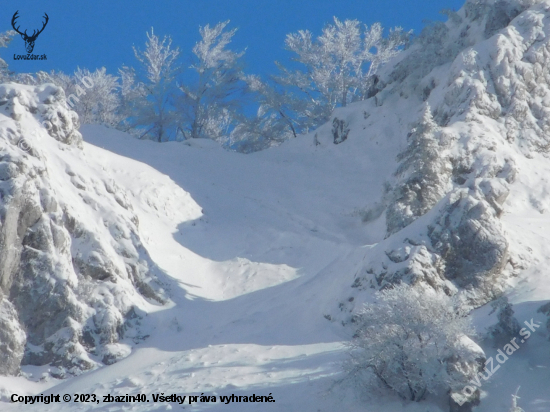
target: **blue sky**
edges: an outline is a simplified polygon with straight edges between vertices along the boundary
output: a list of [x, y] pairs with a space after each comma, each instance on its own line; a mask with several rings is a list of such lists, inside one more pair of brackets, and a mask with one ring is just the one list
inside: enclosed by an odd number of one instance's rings
[[20, 36], [16, 37], [8, 49], [0, 49], [0, 54], [14, 71], [23, 72], [48, 71], [54, 69], [72, 73], [78, 66], [93, 69], [105, 66], [113, 75], [122, 64], [137, 65], [132, 50], [132, 44], [142, 49], [146, 39], [145, 33], [153, 26], [156, 34], [171, 35], [174, 45], [180, 48], [184, 65], [189, 59], [192, 47], [199, 38], [198, 29], [199, 25], [214, 24], [220, 21], [231, 20], [229, 28], [238, 28], [231, 48], [238, 51], [246, 49], [245, 60], [248, 73], [265, 74], [277, 72], [273, 61], [286, 62], [290, 54], [284, 50], [285, 34], [307, 28], [318, 35], [323, 26], [335, 16], [341, 19], [356, 19], [368, 25], [378, 21], [386, 28], [397, 26], [419, 33], [427, 20], [445, 19], [438, 13], [443, 8], [458, 9], [463, 5], [463, 0], [396, 0], [390, 1], [366, 0], [201, 0], [192, 2], [187, 0], [133, 0], [96, 0], [18, 1], [4, 0], [0, 20], [0, 31], [11, 29], [11, 17], [19, 9], [19, 22], [22, 30], [27, 28], [29, 33], [41, 27], [44, 11], [50, 16], [48, 26], [38, 37], [33, 54], [47, 54], [47, 61], [13, 61], [13, 54], [25, 54], [24, 43]]

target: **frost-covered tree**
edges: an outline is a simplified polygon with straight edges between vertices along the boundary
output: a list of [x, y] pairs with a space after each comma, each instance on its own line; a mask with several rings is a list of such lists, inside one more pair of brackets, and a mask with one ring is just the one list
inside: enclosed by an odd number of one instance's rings
[[483, 352], [468, 336], [473, 334], [469, 318], [459, 307], [453, 299], [431, 289], [421, 291], [416, 288], [403, 284], [399, 284], [390, 289], [386, 289], [377, 293], [377, 302], [366, 305], [360, 314], [359, 327], [355, 336], [350, 345], [350, 357], [345, 369], [356, 378], [371, 376], [405, 400], [420, 401], [429, 393], [447, 393], [452, 390], [461, 390], [478, 371], [478, 359], [483, 358]]
[[396, 173], [402, 180], [393, 188], [392, 198], [386, 212], [386, 218], [388, 235], [394, 233], [408, 225], [431, 209], [445, 194], [449, 185], [452, 166], [440, 143], [440, 129], [434, 121], [431, 112], [430, 106], [426, 104], [420, 121], [415, 124], [408, 136], [408, 144], [406, 149], [398, 155], [398, 159], [401, 163]]
[[74, 77], [61, 71], [53, 70], [49, 72], [39, 71], [34, 74], [26, 73], [21, 75], [22, 79], [26, 79], [25, 84], [35, 84], [33, 85], [41, 84], [49, 82], [61, 87], [65, 92], [67, 96], [68, 96], [74, 82]]
[[143, 101], [147, 100], [147, 93], [145, 89], [144, 84], [138, 81], [135, 69], [133, 67], [123, 66], [119, 71], [121, 82], [121, 110], [125, 117], [121, 125], [121, 129], [138, 137], [143, 137], [143, 132], [139, 130], [139, 126], [146, 122], [139, 121], [138, 117], [143, 111], [143, 107], [148, 104]]
[[410, 33], [404, 33], [401, 28], [392, 29], [388, 38], [383, 38], [383, 27], [378, 23], [361, 30], [360, 22], [356, 20], [347, 20], [343, 22], [334, 17], [334, 24], [327, 24], [320, 36], [315, 39], [311, 31], [303, 30], [288, 34], [285, 43], [288, 50], [295, 54], [293, 60], [305, 66], [305, 70], [291, 70], [278, 63], [281, 74], [274, 79], [283, 86], [297, 90], [299, 98], [295, 100], [293, 110], [298, 117], [303, 117], [300, 122], [305, 129], [314, 127], [327, 121], [336, 106], [345, 106], [351, 101], [364, 99], [370, 84], [369, 80], [380, 66], [398, 53], [399, 49], [407, 42]]
[[77, 69], [74, 74], [74, 85], [75, 89], [73, 93], [76, 94], [79, 100], [76, 104], [75, 108], [82, 124], [100, 124], [115, 127], [122, 121], [121, 106], [120, 85], [118, 77], [107, 74], [105, 66], [92, 72], [87, 69]]
[[230, 146], [242, 152], [251, 152], [261, 150], [278, 144], [290, 138], [297, 137], [298, 124], [296, 119], [290, 115], [290, 109], [289, 104], [293, 99], [285, 89], [276, 89], [277, 85], [272, 85], [262, 81], [258, 76], [249, 75], [244, 77], [248, 87], [248, 92], [253, 94], [259, 106], [255, 115], [248, 117], [240, 116], [237, 123], [230, 136]]
[[[0, 33], [0, 48], [8, 47], [9, 44], [13, 38], [17, 33], [17, 32], [13, 30], [9, 30], [4, 32]], [[0, 81], [4, 81], [8, 80], [10, 74], [8, 69], [8, 65], [4, 59], [0, 58]]]
[[93, 72], [86, 69], [77, 68], [72, 76], [59, 71], [44, 72], [40, 71], [35, 74], [16, 74], [17, 81], [26, 84], [41, 84], [50, 82], [55, 84], [63, 89], [67, 98], [67, 102], [71, 109], [77, 113], [81, 124], [100, 124], [112, 127], [118, 127], [123, 118], [121, 107], [118, 78], [107, 73], [104, 67]]
[[296, 97], [286, 90], [262, 81], [257, 75], [250, 75], [246, 77], [249, 90], [256, 94], [257, 100], [260, 105], [258, 112], [258, 117], [261, 118], [273, 119], [273, 123], [277, 119], [279, 119], [276, 124], [270, 124], [274, 127], [273, 136], [293, 137], [297, 137], [299, 124], [296, 119], [289, 114], [292, 109], [291, 106]]
[[189, 83], [177, 85], [182, 93], [177, 97], [178, 117], [178, 131], [185, 139], [194, 138], [209, 138], [219, 141], [226, 141], [235, 121], [240, 104], [239, 98], [245, 87], [243, 79], [241, 58], [244, 52], [235, 52], [227, 48], [237, 29], [225, 31], [229, 21], [219, 23], [213, 27], [207, 25], [199, 28], [201, 40], [193, 47], [194, 61], [190, 68], [194, 72]]
[[117, 127], [123, 118], [120, 112], [120, 85], [117, 77], [107, 74], [105, 67], [92, 72], [87, 69], [77, 68], [73, 75], [68, 75], [62, 72], [53, 71], [48, 73], [44, 72], [38, 72], [35, 77], [35, 82], [39, 84], [46, 82], [51, 82], [63, 88], [67, 97], [67, 101], [69, 105], [79, 116], [80, 124], [100, 124], [112, 127]]
[[256, 116], [248, 118], [241, 117], [229, 135], [229, 146], [235, 150], [244, 153], [249, 153], [266, 149], [270, 147], [278, 145], [289, 137], [287, 131], [281, 123], [279, 118], [273, 114], [269, 115], [263, 114], [260, 107]]
[[127, 119], [126, 129], [141, 138], [147, 138], [161, 142], [176, 138], [176, 114], [172, 99], [176, 83], [176, 76], [179, 72], [180, 68], [177, 63], [177, 59], [180, 53], [178, 48], [172, 48], [172, 39], [167, 35], [161, 40], [154, 32], [153, 27], [150, 33], [146, 33], [147, 39], [143, 52], [134, 47], [135, 58], [140, 62], [140, 67], [137, 71], [131, 67], [123, 66], [119, 71], [122, 81], [122, 95], [123, 105]]

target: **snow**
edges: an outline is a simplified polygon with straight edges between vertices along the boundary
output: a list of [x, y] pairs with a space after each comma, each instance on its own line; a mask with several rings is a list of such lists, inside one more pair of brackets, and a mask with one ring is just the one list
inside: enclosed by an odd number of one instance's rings
[[[364, 398], [337, 382], [342, 378], [341, 363], [346, 357], [344, 343], [350, 338], [349, 331], [321, 316], [330, 313], [349, 285], [349, 276], [376, 242], [383, 240], [386, 228], [378, 221], [362, 223], [358, 213], [367, 205], [381, 201], [383, 180], [396, 165], [386, 160], [394, 158], [400, 144], [399, 140], [381, 142], [379, 151], [372, 151], [372, 139], [357, 136], [353, 148], [340, 145], [337, 149], [327, 140], [319, 148], [308, 138], [285, 143], [281, 147], [250, 155], [227, 152], [211, 141], [194, 141], [189, 144], [138, 141], [122, 133], [97, 126], [82, 127], [85, 157], [91, 160], [119, 186], [124, 187], [139, 218], [140, 235], [155, 264], [166, 274], [165, 282], [171, 301], [168, 305], [150, 308], [143, 327], [151, 336], [118, 363], [63, 381], [45, 377], [40, 383], [19, 378], [0, 378], [4, 401], [12, 394], [64, 394], [87, 393], [120, 395], [146, 393], [150, 403], [21, 405], [4, 403], [5, 410], [129, 410], [140, 411], [177, 409], [176, 404], [152, 403], [151, 393], [190, 395], [274, 395], [275, 403], [262, 405], [262, 410], [286, 411], [321, 410], [364, 411]], [[516, 371], [538, 358], [542, 349], [533, 354], [527, 351], [547, 337], [544, 331], [537, 331], [530, 345], [509, 360], [499, 380], [503, 406], [518, 383], [507, 371]], [[378, 410], [439, 411], [445, 407], [437, 403], [405, 404], [386, 398]], [[215, 403], [190, 406], [197, 410], [257, 410], [257, 405]], [[45, 369], [25, 366], [24, 372], [39, 376]], [[361, 143], [370, 147], [359, 156], [351, 155]], [[532, 365], [534, 372], [543, 374], [547, 364]], [[522, 388], [520, 396], [545, 393]], [[531, 305], [530, 314], [539, 307]]]
[[[171, 143], [160, 145], [147, 141], [140, 141], [117, 131], [96, 126], [86, 126], [80, 131], [85, 135], [84, 153], [102, 172], [124, 189], [139, 220], [140, 237], [152, 259], [167, 276], [163, 280], [171, 300], [166, 306], [150, 307], [142, 326], [151, 336], [113, 367], [105, 367], [66, 381], [48, 378], [42, 383], [17, 381], [18, 393], [147, 393], [208, 394], [225, 395], [254, 393], [264, 395], [272, 393], [277, 402], [264, 406], [272, 410], [306, 410], [324, 405], [328, 396], [336, 407], [340, 395], [332, 395], [333, 376], [341, 375], [340, 363], [346, 357], [343, 342], [349, 339], [348, 332], [322, 315], [332, 312], [344, 286], [339, 280], [340, 272], [348, 272], [365, 255], [362, 246], [384, 237], [383, 225], [366, 234], [358, 212], [367, 205], [381, 200], [383, 179], [395, 165], [381, 160], [395, 158], [396, 146], [382, 140], [363, 157], [349, 156], [353, 148], [336, 150], [329, 139], [315, 148], [313, 138], [292, 141], [278, 148], [250, 155], [227, 152], [212, 142], [200, 141], [189, 144]], [[60, 405], [23, 406], [32, 410], [79, 410], [75, 404]], [[214, 409], [242, 410], [243, 404], [225, 405], [217, 403]], [[123, 407], [131, 410], [152, 410], [153, 405], [132, 405]], [[112, 404], [93, 405], [96, 410], [111, 410]], [[13, 393], [15, 387], [2, 384], [4, 394]], [[361, 144], [371, 146], [373, 140], [363, 135]]]
[[[453, 181], [454, 189], [436, 207], [388, 239], [384, 213], [376, 213], [387, 204], [385, 183], [395, 183], [396, 155], [404, 150], [410, 126], [420, 118], [424, 105], [413, 76], [390, 86], [373, 99], [336, 110], [335, 115], [351, 127], [347, 141], [333, 145], [330, 123], [309, 134], [264, 151], [247, 155], [225, 151], [215, 142], [199, 139], [182, 143], [139, 141], [123, 133], [99, 126], [83, 126], [83, 152], [55, 145], [40, 131], [30, 142], [46, 151], [48, 160], [71, 176], [71, 189], [61, 191], [67, 203], [79, 204], [77, 187], [105, 182], [117, 203], [130, 205], [139, 222], [139, 236], [153, 263], [168, 302], [163, 305], [140, 302], [145, 315], [140, 330], [149, 337], [135, 345], [125, 340], [110, 347], [124, 358], [115, 363], [66, 380], [56, 380], [48, 375], [48, 367], [23, 367], [23, 377], [0, 377], [0, 409], [8, 411], [116, 411], [181, 410], [177, 403], [154, 403], [150, 395], [272, 395], [276, 402], [262, 405], [243, 403], [185, 403], [185, 409], [216, 411], [266, 410], [279, 411], [364, 411], [365, 407], [379, 411], [436, 412], [449, 410], [444, 400], [432, 397], [420, 403], [406, 404], [384, 393], [368, 395], [345, 380], [341, 366], [353, 331], [340, 323], [363, 303], [371, 300], [375, 288], [352, 289], [351, 284], [370, 267], [382, 267], [391, 260], [399, 270], [406, 268], [408, 256], [415, 255], [415, 270], [435, 265], [425, 244], [405, 245], [407, 238], [428, 239], [428, 227], [454, 198], [497, 199], [503, 212], [491, 222], [506, 235], [510, 256], [495, 282], [505, 291], [523, 328], [532, 318], [541, 325], [500, 367], [488, 381], [481, 381], [482, 401], [476, 412], [508, 411], [512, 395], [521, 384], [519, 405], [527, 411], [550, 411], [547, 387], [550, 364], [547, 319], [536, 310], [550, 300], [550, 286], [547, 280], [550, 253], [548, 240], [550, 191], [548, 155], [533, 149], [537, 135], [530, 140], [531, 117], [526, 116], [523, 124], [504, 113], [489, 88], [486, 73], [503, 74], [494, 83], [506, 91], [511, 80], [521, 86], [530, 82], [530, 74], [508, 74], [511, 65], [525, 66], [524, 54], [535, 53], [536, 43], [548, 36], [547, 1], [515, 18], [498, 34], [484, 40], [481, 27], [474, 26], [465, 36], [463, 54], [451, 52], [436, 67], [418, 68], [421, 88], [435, 81], [428, 100], [439, 120], [448, 114], [452, 121], [445, 131], [450, 154], [472, 168], [462, 185]], [[79, 404], [21, 405], [8, 402], [11, 394], [68, 394], [125, 395], [146, 394], [150, 402]], [[462, 343], [494, 359], [499, 348], [483, 338], [486, 329], [498, 321], [487, 304], [472, 312], [478, 336]], [[107, 231], [99, 218], [107, 218], [102, 207], [86, 221], [93, 232]], [[23, 132], [32, 134], [38, 124], [23, 121]], [[511, 161], [517, 172], [515, 179], [505, 176]], [[459, 225], [462, 215], [449, 215], [451, 227]], [[545, 111], [534, 103], [545, 101], [537, 96], [528, 110]], [[25, 116], [24, 109], [13, 107], [14, 116]], [[511, 114], [522, 105], [508, 102]], [[54, 183], [61, 188], [67, 181], [62, 179]], [[507, 135], [515, 130], [515, 143]], [[411, 50], [399, 57], [405, 62]]]

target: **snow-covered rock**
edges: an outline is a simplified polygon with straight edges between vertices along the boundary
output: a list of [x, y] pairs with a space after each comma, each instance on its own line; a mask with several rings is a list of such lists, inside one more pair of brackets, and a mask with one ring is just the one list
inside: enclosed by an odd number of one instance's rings
[[21, 365], [51, 365], [54, 376], [78, 373], [102, 363], [112, 363], [125, 354], [114, 346], [123, 338], [140, 338], [136, 328], [144, 303], [162, 304], [164, 300], [155, 279], [154, 266], [140, 240], [137, 219], [125, 190], [121, 188], [82, 151], [82, 139], [76, 114], [66, 108], [64, 92], [59, 88], [48, 84], [36, 87], [9, 84], [0, 86], [0, 341], [1, 374], [17, 374]]
[[[509, 197], [513, 186], [522, 177], [518, 165], [530, 160], [537, 161], [548, 156], [550, 145], [550, 77], [544, 68], [550, 66], [550, 5], [547, 1], [488, 0], [468, 2], [457, 12], [450, 13], [449, 20], [426, 29], [413, 45], [380, 73], [377, 94], [366, 102], [357, 104], [356, 109], [369, 114], [365, 119], [356, 118], [348, 125], [352, 129], [366, 128], [380, 134], [389, 112], [397, 116], [403, 145], [395, 175], [389, 179], [385, 195], [387, 238], [366, 252], [364, 268], [358, 268], [352, 284], [355, 290], [389, 285], [403, 281], [413, 284], [422, 281], [447, 294], [461, 293], [469, 306], [477, 307], [501, 295], [509, 286], [509, 282], [531, 263], [523, 245], [508, 234], [501, 218], [510, 210]], [[349, 321], [362, 299], [354, 299], [353, 304], [344, 303]]]

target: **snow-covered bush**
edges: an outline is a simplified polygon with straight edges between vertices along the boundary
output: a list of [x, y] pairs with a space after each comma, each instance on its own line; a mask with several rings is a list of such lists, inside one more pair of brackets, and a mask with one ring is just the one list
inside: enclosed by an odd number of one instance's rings
[[441, 394], [462, 389], [478, 370], [478, 360], [483, 358], [483, 352], [468, 336], [473, 334], [469, 317], [454, 303], [453, 299], [429, 289], [421, 290], [404, 284], [400, 284], [377, 293], [378, 302], [365, 305], [363, 311], [359, 313], [359, 327], [350, 345], [350, 357], [345, 367], [348, 372], [358, 378], [375, 377], [378, 382], [404, 399], [412, 401], [419, 401], [425, 398], [428, 393]]

